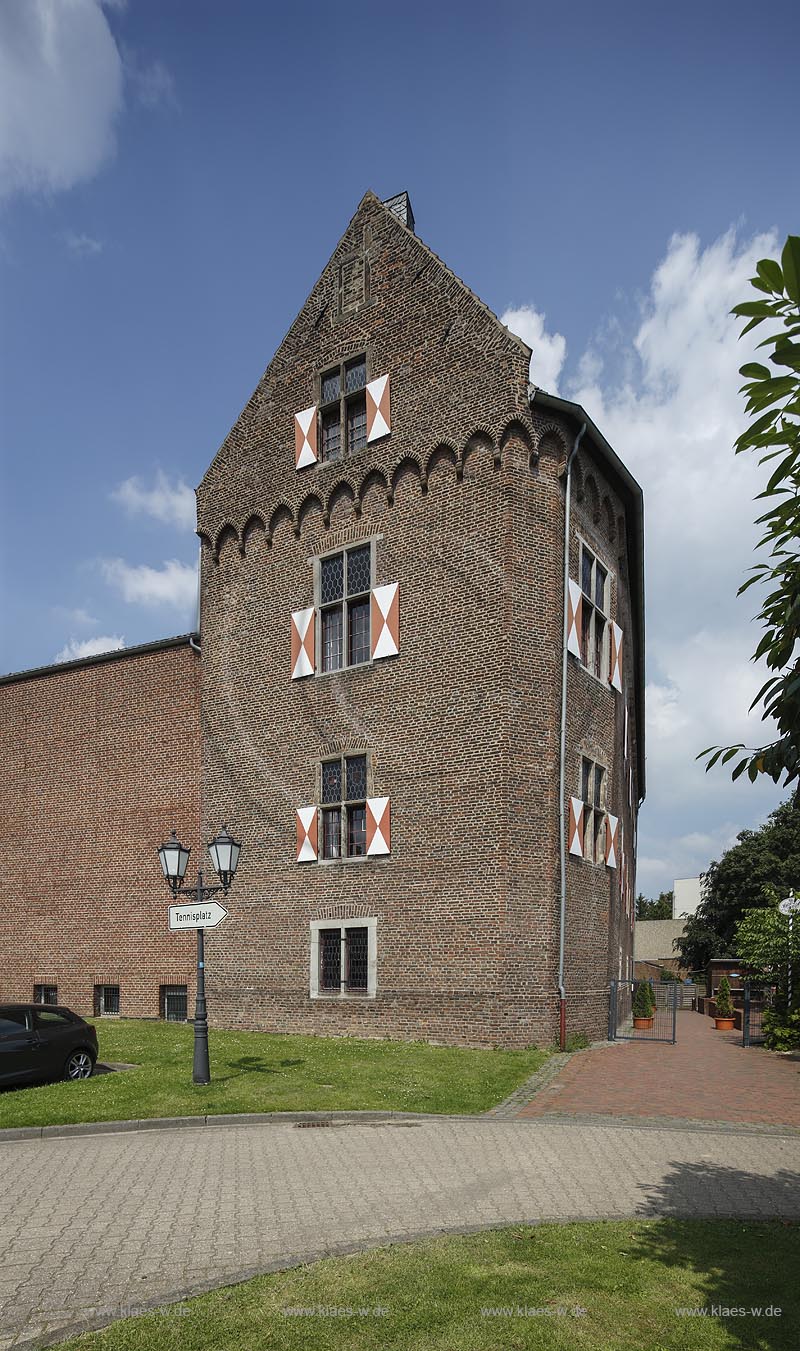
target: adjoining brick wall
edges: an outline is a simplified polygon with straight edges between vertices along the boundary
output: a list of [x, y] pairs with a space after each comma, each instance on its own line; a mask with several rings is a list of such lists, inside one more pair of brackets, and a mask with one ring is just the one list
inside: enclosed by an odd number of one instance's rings
[[3, 858], [3, 924], [0, 933], [0, 1000], [32, 1001], [34, 983], [58, 985], [58, 1001], [85, 1015], [92, 1013], [95, 984], [119, 984], [121, 1015], [158, 1018], [161, 984], [194, 985], [193, 935], [169, 933], [167, 923], [168, 894], [155, 851], [173, 826], [197, 853], [200, 812], [199, 658], [184, 639], [178, 646], [168, 644], [0, 682], [0, 755], [4, 769], [0, 786], [0, 820], [6, 845]]

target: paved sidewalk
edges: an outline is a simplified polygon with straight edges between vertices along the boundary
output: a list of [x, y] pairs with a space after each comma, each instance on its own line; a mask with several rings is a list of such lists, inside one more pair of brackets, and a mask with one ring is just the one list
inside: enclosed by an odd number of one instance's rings
[[800, 1137], [748, 1132], [499, 1121], [443, 1118], [419, 1122], [303, 1126], [297, 1123], [157, 1131], [11, 1142], [0, 1144], [0, 1349], [39, 1345], [144, 1309], [297, 1261], [422, 1235], [537, 1221], [657, 1215], [783, 1217], [800, 1219]]
[[514, 1114], [521, 1118], [537, 1118], [549, 1115], [595, 1114], [630, 1117], [671, 1118], [784, 1126], [800, 1130], [800, 1062], [757, 1047], [743, 1048], [740, 1033], [716, 1032], [712, 1019], [687, 1010], [677, 1013], [677, 1044], [637, 1041], [616, 1043], [575, 1054], [556, 1076]]

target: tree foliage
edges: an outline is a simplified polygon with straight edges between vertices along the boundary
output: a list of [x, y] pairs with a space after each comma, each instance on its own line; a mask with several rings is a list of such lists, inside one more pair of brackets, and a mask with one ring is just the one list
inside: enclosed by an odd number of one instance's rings
[[737, 955], [748, 967], [752, 976], [782, 984], [785, 980], [790, 953], [794, 964], [800, 956], [800, 916], [796, 916], [790, 927], [789, 918], [778, 911], [778, 894], [771, 888], [774, 898], [771, 904], [762, 909], [746, 911], [736, 928], [734, 941]]
[[653, 900], [645, 898], [641, 892], [636, 899], [636, 920], [672, 919], [673, 890], [659, 892], [658, 898]]
[[761, 343], [770, 365], [750, 361], [740, 368], [750, 425], [735, 443], [735, 452], [756, 451], [760, 465], [769, 464], [769, 480], [759, 497], [767, 502], [767, 510], [755, 520], [764, 530], [757, 547], [767, 549], [767, 557], [751, 569], [751, 575], [739, 589], [740, 594], [758, 582], [767, 589], [758, 617], [764, 630], [752, 660], [765, 659], [770, 674], [750, 706], [762, 705], [762, 719], [774, 718], [778, 734], [776, 740], [755, 749], [739, 745], [706, 748], [697, 758], [707, 757], [706, 769], [733, 761], [732, 779], [746, 772], [752, 782], [762, 773], [778, 782], [783, 773], [785, 785], [800, 779], [800, 657], [796, 654], [800, 633], [800, 236], [788, 236], [780, 260], [762, 259], [751, 282], [762, 298], [737, 305], [731, 313], [747, 320], [741, 335], [766, 322], [774, 329]]
[[795, 888], [800, 893], [800, 789], [772, 813], [763, 827], [756, 831], [744, 830], [737, 837], [737, 844], [725, 852], [720, 860], [712, 863], [703, 877], [703, 898], [696, 914], [687, 919], [685, 932], [674, 944], [680, 953], [682, 966], [692, 970], [703, 970], [712, 957], [737, 955], [734, 944], [736, 928], [745, 911], [775, 906], [776, 900]]

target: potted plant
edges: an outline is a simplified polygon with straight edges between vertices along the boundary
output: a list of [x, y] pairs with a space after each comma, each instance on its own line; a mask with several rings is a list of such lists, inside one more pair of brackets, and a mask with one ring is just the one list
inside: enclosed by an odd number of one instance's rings
[[732, 1030], [734, 1026], [734, 1011], [729, 981], [727, 976], [723, 975], [718, 988], [715, 1006], [715, 1030]]
[[652, 1028], [654, 1020], [655, 1002], [652, 988], [649, 981], [643, 980], [637, 985], [634, 995], [632, 1007], [633, 1023], [634, 1029], [644, 1030]]

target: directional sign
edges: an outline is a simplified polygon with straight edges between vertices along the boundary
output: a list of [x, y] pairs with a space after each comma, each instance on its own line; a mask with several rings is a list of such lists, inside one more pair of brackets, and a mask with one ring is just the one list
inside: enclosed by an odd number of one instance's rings
[[788, 897], [780, 902], [778, 908], [780, 913], [787, 916], [790, 916], [796, 913], [800, 913], [800, 898], [796, 897]]
[[215, 902], [210, 902], [202, 904], [186, 904], [169, 906], [169, 930], [192, 930], [217, 927], [229, 914], [222, 906]]

